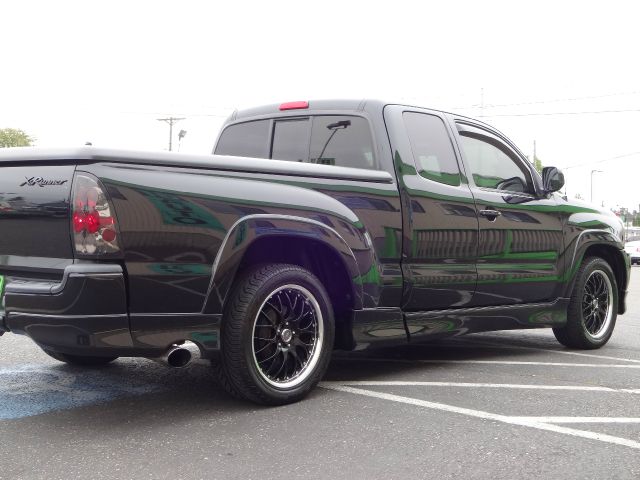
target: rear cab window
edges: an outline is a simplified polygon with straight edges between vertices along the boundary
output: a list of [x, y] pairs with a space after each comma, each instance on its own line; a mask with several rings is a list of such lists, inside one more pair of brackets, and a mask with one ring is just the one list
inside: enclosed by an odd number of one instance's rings
[[353, 115], [317, 115], [302, 117], [285, 117], [241, 123], [228, 126], [222, 133], [215, 150], [215, 154], [255, 157], [365, 169], [380, 169], [376, 157], [369, 121], [365, 118]]
[[365, 169], [377, 169], [378, 165], [375, 161], [373, 143], [368, 121], [362, 117], [350, 116], [315, 116], [313, 121], [309, 162], [322, 164]]
[[223, 132], [216, 146], [214, 153], [220, 155], [227, 155], [260, 158], [268, 158], [269, 152], [269, 145], [268, 141], [270, 124], [270, 120], [258, 120], [229, 125]]
[[273, 138], [270, 158], [282, 160], [301, 162], [306, 162], [309, 157], [309, 136], [310, 122], [308, 118], [303, 119], [281, 119], [274, 121], [273, 134]]
[[429, 114], [406, 111], [403, 115], [405, 126], [410, 142], [419, 175], [430, 180], [453, 186], [459, 186], [461, 182], [461, 175], [451, 140], [444, 123], [439, 117]]

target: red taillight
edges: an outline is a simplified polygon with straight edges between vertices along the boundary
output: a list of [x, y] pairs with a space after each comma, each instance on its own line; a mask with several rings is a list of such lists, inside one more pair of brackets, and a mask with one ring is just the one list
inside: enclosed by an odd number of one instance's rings
[[116, 239], [116, 234], [114, 230], [112, 229], [105, 229], [103, 233], [102, 234], [103, 239], [108, 242], [112, 242]]
[[85, 228], [85, 219], [84, 214], [78, 212], [74, 212], [73, 215], [73, 228], [75, 233], [79, 233], [83, 231]]
[[120, 251], [117, 239], [117, 231], [112, 209], [105, 192], [99, 181], [88, 174], [83, 173], [75, 175], [74, 182], [72, 203], [73, 207], [72, 216], [72, 226], [75, 252], [79, 254], [86, 255], [101, 255], [115, 253]]
[[281, 104], [279, 108], [281, 110], [279, 111], [298, 109], [306, 109], [310, 106], [309, 105], [307, 101], [297, 101], [293, 102], [289, 102]]
[[96, 207], [91, 207], [91, 204], [89, 202], [89, 207], [90, 211], [85, 214], [85, 221], [84, 219], [86, 229], [88, 233], [94, 233], [98, 232], [100, 225], [100, 218], [98, 213], [95, 209], [91, 210], [91, 209]]

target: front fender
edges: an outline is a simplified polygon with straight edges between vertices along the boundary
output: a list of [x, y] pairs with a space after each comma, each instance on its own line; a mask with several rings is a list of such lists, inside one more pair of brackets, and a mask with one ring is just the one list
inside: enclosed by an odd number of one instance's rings
[[619, 297], [620, 301], [624, 302], [624, 293], [627, 287], [630, 271], [630, 264], [623, 249], [623, 245], [619, 236], [615, 232], [604, 230], [592, 230], [590, 229], [580, 232], [567, 247], [567, 252], [572, 252], [566, 270], [566, 287], [565, 296], [569, 297], [574, 287], [577, 278], [576, 274], [582, 263], [585, 256], [588, 252], [596, 253], [609, 262], [617, 277], [620, 296]]

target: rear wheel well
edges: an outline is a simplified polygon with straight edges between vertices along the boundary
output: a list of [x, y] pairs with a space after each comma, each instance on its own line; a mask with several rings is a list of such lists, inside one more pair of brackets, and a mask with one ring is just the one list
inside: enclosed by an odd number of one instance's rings
[[297, 265], [310, 271], [318, 278], [327, 291], [331, 300], [335, 321], [335, 348], [349, 350], [353, 348], [354, 342], [351, 329], [354, 300], [353, 284], [346, 267], [338, 252], [329, 246], [317, 240], [283, 236], [270, 236], [256, 239], [248, 248], [244, 254], [236, 274], [236, 279], [243, 272], [259, 264], [284, 263]]
[[623, 258], [619, 251], [615, 247], [601, 244], [597, 244], [588, 247], [585, 252], [583, 258], [594, 257], [598, 257], [603, 259], [609, 264], [615, 275], [618, 289], [619, 309], [623, 306], [624, 294], [627, 288], [627, 277], [625, 273], [625, 263]]

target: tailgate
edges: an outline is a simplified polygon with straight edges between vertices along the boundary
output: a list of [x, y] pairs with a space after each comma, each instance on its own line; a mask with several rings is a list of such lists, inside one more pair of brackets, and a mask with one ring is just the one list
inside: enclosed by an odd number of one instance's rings
[[64, 267], [72, 262], [73, 257], [70, 234], [69, 201], [75, 165], [65, 165], [12, 164], [5, 166], [0, 162], [0, 275], [30, 278], [52, 278], [61, 277]]

